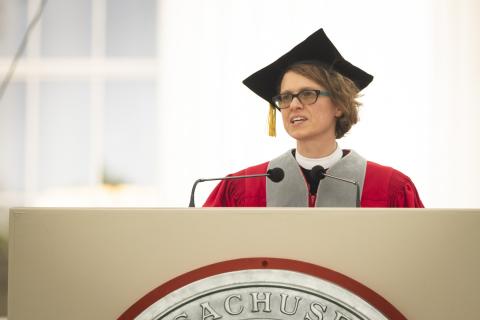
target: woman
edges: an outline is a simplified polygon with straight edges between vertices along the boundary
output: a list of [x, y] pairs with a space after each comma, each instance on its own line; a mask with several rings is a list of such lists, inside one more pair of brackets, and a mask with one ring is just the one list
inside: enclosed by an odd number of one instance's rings
[[[260, 207], [269, 206], [278, 207], [289, 206], [300, 207], [304, 206], [317, 207], [349, 207], [358, 205], [357, 196], [361, 198], [360, 207], [424, 207], [414, 185], [409, 178], [397, 170], [368, 161], [352, 150], [341, 150], [335, 140], [342, 138], [358, 120], [358, 108], [360, 104], [357, 100], [360, 91], [372, 81], [373, 77], [345, 60], [330, 41], [322, 29], [320, 29], [290, 51], [271, 64], [244, 80], [244, 84], [261, 97], [270, 103], [269, 134], [275, 136], [275, 109], [281, 112], [285, 131], [297, 141], [296, 149], [291, 150], [268, 162], [248, 168], [234, 174], [234, 176], [266, 173], [270, 168], [281, 167], [285, 173], [285, 178], [277, 184], [266, 177], [224, 181], [220, 182], [206, 201], [205, 206], [249, 206]], [[318, 168], [325, 168], [328, 175], [353, 181], [359, 185], [359, 195], [355, 185], [349, 182], [341, 181], [318, 174]]]

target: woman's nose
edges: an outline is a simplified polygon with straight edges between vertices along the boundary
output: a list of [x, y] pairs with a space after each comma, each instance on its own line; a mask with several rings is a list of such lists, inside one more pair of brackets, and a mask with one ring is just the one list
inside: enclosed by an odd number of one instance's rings
[[303, 108], [303, 105], [298, 98], [299, 97], [293, 97], [293, 98], [290, 104], [290, 108], [292, 109], [296, 109]]

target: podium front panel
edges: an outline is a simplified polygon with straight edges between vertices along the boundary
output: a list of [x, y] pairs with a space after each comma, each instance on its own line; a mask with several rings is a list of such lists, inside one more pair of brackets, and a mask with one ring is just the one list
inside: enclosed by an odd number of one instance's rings
[[31, 319], [115, 319], [140, 298], [158, 286], [184, 273], [210, 264], [227, 260], [251, 257], [269, 257], [299, 260], [325, 267], [352, 278], [373, 290], [390, 302], [409, 319], [478, 319], [477, 303], [480, 299], [480, 210], [376, 209], [343, 209], [259, 208], [167, 209], [13, 208], [10, 217], [8, 320]]

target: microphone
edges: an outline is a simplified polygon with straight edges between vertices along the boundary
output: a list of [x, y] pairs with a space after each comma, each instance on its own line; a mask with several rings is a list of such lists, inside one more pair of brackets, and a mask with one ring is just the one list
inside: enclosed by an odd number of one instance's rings
[[356, 181], [351, 180], [337, 177], [327, 174], [326, 173], [326, 169], [319, 165], [312, 167], [310, 174], [312, 178], [319, 178], [320, 181], [326, 177], [328, 177], [337, 180], [349, 183], [355, 185], [356, 189], [356, 207], [360, 207], [360, 187], [358, 182]]
[[230, 176], [217, 178], [199, 179], [195, 181], [192, 187], [190, 199], [189, 207], [195, 207], [194, 196], [195, 190], [198, 183], [202, 182], [220, 180], [231, 180], [262, 177], [267, 177], [273, 182], [277, 183], [283, 180], [284, 176], [284, 170], [278, 167], [270, 169], [264, 174], [258, 174], [238, 176]]

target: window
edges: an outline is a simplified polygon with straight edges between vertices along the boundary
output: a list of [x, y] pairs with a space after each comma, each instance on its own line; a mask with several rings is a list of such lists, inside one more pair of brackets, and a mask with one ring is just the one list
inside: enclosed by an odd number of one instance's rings
[[[111, 186], [128, 185], [147, 188], [155, 186], [157, 175], [157, 99], [156, 94], [157, 72], [157, 0], [135, 2], [124, 0], [49, 0], [39, 22], [30, 36], [26, 50], [0, 104], [0, 199], [2, 214], [6, 214], [6, 208], [21, 205], [62, 205], [61, 195], [68, 195], [71, 205], [116, 205], [112, 198], [99, 196], [105, 193], [105, 185]], [[40, 1], [34, 0], [2, 0], [0, 6], [0, 74], [5, 73], [29, 23], [36, 12]], [[134, 205], [150, 205], [143, 199]]]

